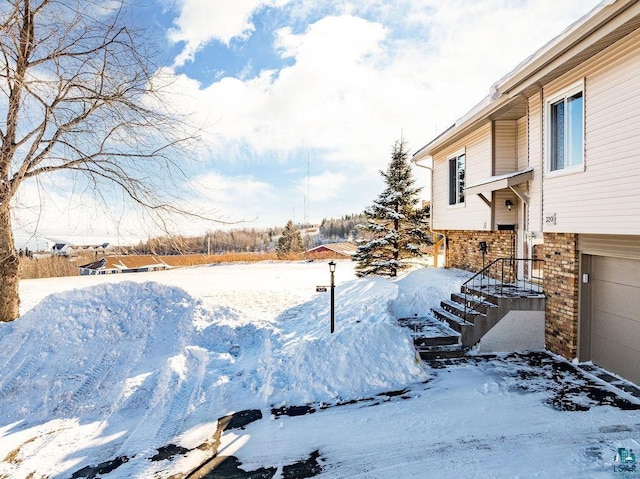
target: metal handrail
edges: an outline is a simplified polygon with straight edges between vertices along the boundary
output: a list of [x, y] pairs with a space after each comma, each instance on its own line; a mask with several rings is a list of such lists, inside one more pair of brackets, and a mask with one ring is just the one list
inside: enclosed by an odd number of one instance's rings
[[[535, 268], [536, 263], [539, 264], [544, 263], [543, 259], [501, 257], [494, 260], [477, 273], [462, 284], [462, 290], [464, 294], [464, 307], [465, 321], [470, 310], [475, 310], [475, 306], [483, 302], [485, 298], [474, 299], [478, 295], [469, 293], [470, 289], [480, 291], [490, 286], [492, 281], [494, 286], [492, 292], [498, 295], [504, 295], [506, 289], [511, 292], [519, 291], [537, 294], [543, 294], [543, 280], [542, 276], [538, 276], [530, 275], [531, 280], [519, 279], [517, 273], [518, 270], [516, 266], [519, 263], [523, 264], [523, 271], [528, 267], [531, 274], [542, 267]], [[483, 285], [486, 280], [486, 286]]]

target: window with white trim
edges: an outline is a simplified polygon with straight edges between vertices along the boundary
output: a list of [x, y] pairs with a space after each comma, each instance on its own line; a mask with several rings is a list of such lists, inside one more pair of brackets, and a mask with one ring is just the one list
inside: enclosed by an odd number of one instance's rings
[[464, 152], [462, 152], [452, 157], [449, 158], [449, 205], [454, 205], [464, 203], [465, 199], [465, 180], [466, 160], [466, 156]]
[[549, 172], [562, 171], [578, 168], [584, 163], [584, 111], [583, 88], [581, 84], [549, 100], [547, 109], [549, 130], [548, 135], [549, 142], [548, 155], [548, 168]]

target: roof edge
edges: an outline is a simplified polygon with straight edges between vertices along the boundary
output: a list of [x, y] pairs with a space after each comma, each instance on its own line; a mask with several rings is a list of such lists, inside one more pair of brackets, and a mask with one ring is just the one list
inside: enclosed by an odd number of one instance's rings
[[579, 43], [619, 14], [637, 2], [637, 0], [605, 0], [581, 17], [531, 55], [517, 65], [513, 70], [493, 84], [488, 95], [453, 124], [414, 153], [411, 161], [415, 163], [431, 155], [435, 149], [458, 137], [484, 120], [493, 112], [510, 100], [509, 92], [519, 85], [524, 83], [547, 65], [561, 57], [570, 47]]

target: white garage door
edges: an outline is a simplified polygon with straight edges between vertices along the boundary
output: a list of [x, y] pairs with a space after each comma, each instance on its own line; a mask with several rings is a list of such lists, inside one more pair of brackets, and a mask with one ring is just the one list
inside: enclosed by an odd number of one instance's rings
[[591, 359], [596, 364], [640, 385], [640, 261], [598, 256], [592, 256], [591, 279], [592, 304], [591, 319]]

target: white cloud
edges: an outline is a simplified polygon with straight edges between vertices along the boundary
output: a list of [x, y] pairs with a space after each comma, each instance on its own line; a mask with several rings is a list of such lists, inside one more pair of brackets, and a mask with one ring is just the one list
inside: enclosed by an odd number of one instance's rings
[[[482, 0], [426, 0], [364, 1], [248, 0], [233, 2], [222, 0], [179, 0], [181, 11], [171, 37], [186, 44], [176, 64], [187, 61], [211, 40], [229, 44], [233, 38], [245, 38], [253, 32], [252, 15], [261, 8], [286, 4], [281, 13], [290, 18], [293, 26], [273, 31], [276, 53], [286, 60], [286, 66], [262, 71], [252, 77], [224, 77], [207, 86], [168, 68], [161, 71], [173, 78], [174, 105], [190, 116], [193, 123], [206, 125], [207, 158], [217, 171], [199, 176], [192, 188], [205, 197], [199, 207], [216, 207], [227, 221], [258, 218], [257, 226], [281, 225], [290, 218], [302, 221], [307, 178], [306, 171], [287, 175], [291, 183], [273, 181], [283, 163], [288, 168], [310, 155], [315, 169], [310, 179], [310, 217], [315, 220], [360, 211], [379, 195], [382, 183], [377, 170], [386, 169], [393, 143], [402, 135], [408, 140], [410, 151], [415, 151], [480, 101], [495, 81], [597, 4], [597, 0]], [[224, 173], [227, 164], [246, 165], [246, 175]], [[218, 225], [203, 226], [195, 223], [183, 226], [197, 234]], [[121, 229], [134, 217], [115, 215]], [[82, 227], [59, 218], [58, 223], [72, 230]], [[76, 221], [97, 230], [96, 221]], [[62, 195], [50, 203], [70, 204]], [[141, 226], [132, 219], [127, 232]], [[309, 14], [317, 19], [304, 27]], [[419, 181], [428, 176], [417, 169]]]
[[[273, 186], [266, 182], [257, 180], [250, 175], [236, 176], [226, 176], [216, 172], [210, 172], [194, 179], [191, 183], [191, 187], [202, 197], [200, 201], [204, 207], [214, 205], [223, 214], [217, 217], [221, 220], [234, 223], [247, 221], [250, 227], [252, 222], [259, 222], [261, 226], [269, 226], [268, 221], [273, 218], [274, 211], [269, 211], [279, 202], [279, 196]], [[210, 224], [209, 229], [217, 229], [225, 225]], [[241, 224], [236, 227], [245, 226]]]
[[[286, 27], [275, 32], [278, 53], [294, 62], [278, 70], [266, 70], [250, 79], [225, 77], [207, 87], [186, 81], [180, 85], [181, 93], [192, 97], [192, 107], [207, 115], [212, 144], [220, 151], [234, 151], [239, 142], [258, 154], [271, 151], [321, 150], [326, 160], [361, 164], [376, 170], [384, 167], [392, 143], [403, 133], [411, 149], [417, 149], [471, 108], [487, 94], [491, 85], [523, 59], [587, 10], [583, 0], [569, 0], [554, 8], [554, 17], [549, 19], [550, 0], [533, 0], [526, 2], [460, 0], [456, 1], [399, 2], [404, 12], [424, 11], [422, 17], [413, 16], [402, 24], [386, 25], [351, 15], [325, 16], [298, 34]], [[390, 17], [394, 11], [382, 8], [383, 2], [369, 2], [364, 6], [342, 1], [341, 10], [379, 11]], [[418, 35], [398, 37], [397, 28], [410, 26]]]
[[282, 6], [289, 0], [179, 0], [180, 13], [174, 23], [175, 27], [169, 31], [169, 39], [176, 43], [185, 42], [184, 48], [175, 60], [175, 66], [181, 66], [193, 59], [195, 54], [206, 44], [215, 40], [227, 45], [235, 38], [245, 39], [256, 29], [251, 20], [253, 13], [260, 8], [266, 6]]
[[203, 89], [183, 76], [173, 87], [185, 98], [190, 98], [189, 110], [198, 111], [211, 126], [211, 143], [226, 151], [230, 143], [243, 142], [259, 153], [272, 150], [320, 149], [328, 152], [327, 158], [337, 161], [368, 163], [375, 151], [385, 158], [389, 147], [400, 134], [405, 122], [404, 117], [424, 95], [420, 86], [394, 67], [407, 67], [390, 60], [381, 45], [388, 33], [383, 26], [357, 17], [325, 17], [309, 27], [305, 33], [297, 35], [286, 29], [278, 31], [278, 44], [283, 56], [294, 57], [295, 63], [278, 71], [263, 71], [259, 76], [245, 80], [227, 77]]
[[[217, 162], [246, 162], [248, 169], [255, 162], [290, 160], [302, 152], [312, 151], [325, 170], [346, 173], [341, 194], [332, 195], [344, 204], [351, 198], [358, 198], [359, 203], [349, 202], [353, 208], [364, 208], [363, 198], [373, 199], [379, 192], [371, 189], [378, 171], [387, 165], [392, 144], [402, 134], [408, 141], [410, 151], [415, 151], [464, 114], [487, 94], [493, 83], [596, 4], [597, 0], [568, 0], [561, 2], [546, 0], [513, 1], [505, 0], [412, 1], [398, 0], [392, 9], [383, 1], [355, 2], [343, 1], [331, 6], [339, 15], [324, 15], [301, 31], [286, 26], [274, 32], [277, 52], [290, 62], [278, 70], [265, 70], [251, 78], [224, 77], [210, 85], [201, 85], [181, 75], [176, 84], [188, 111], [197, 111], [201, 121], [207, 123], [212, 154]], [[288, 5], [298, 16], [328, 8], [326, 3], [293, 2]], [[272, 210], [287, 210], [278, 195], [291, 193], [273, 191], [273, 201], [280, 201]], [[328, 201], [324, 206], [328, 210], [334, 205]]]
[[297, 190], [306, 195], [308, 190], [311, 197], [310, 191], [313, 191], [314, 197], [314, 201], [322, 201], [322, 202], [340, 197], [344, 191], [344, 186], [347, 182], [347, 178], [344, 174], [331, 172], [326, 171], [319, 175], [311, 176], [301, 179], [298, 183]]

